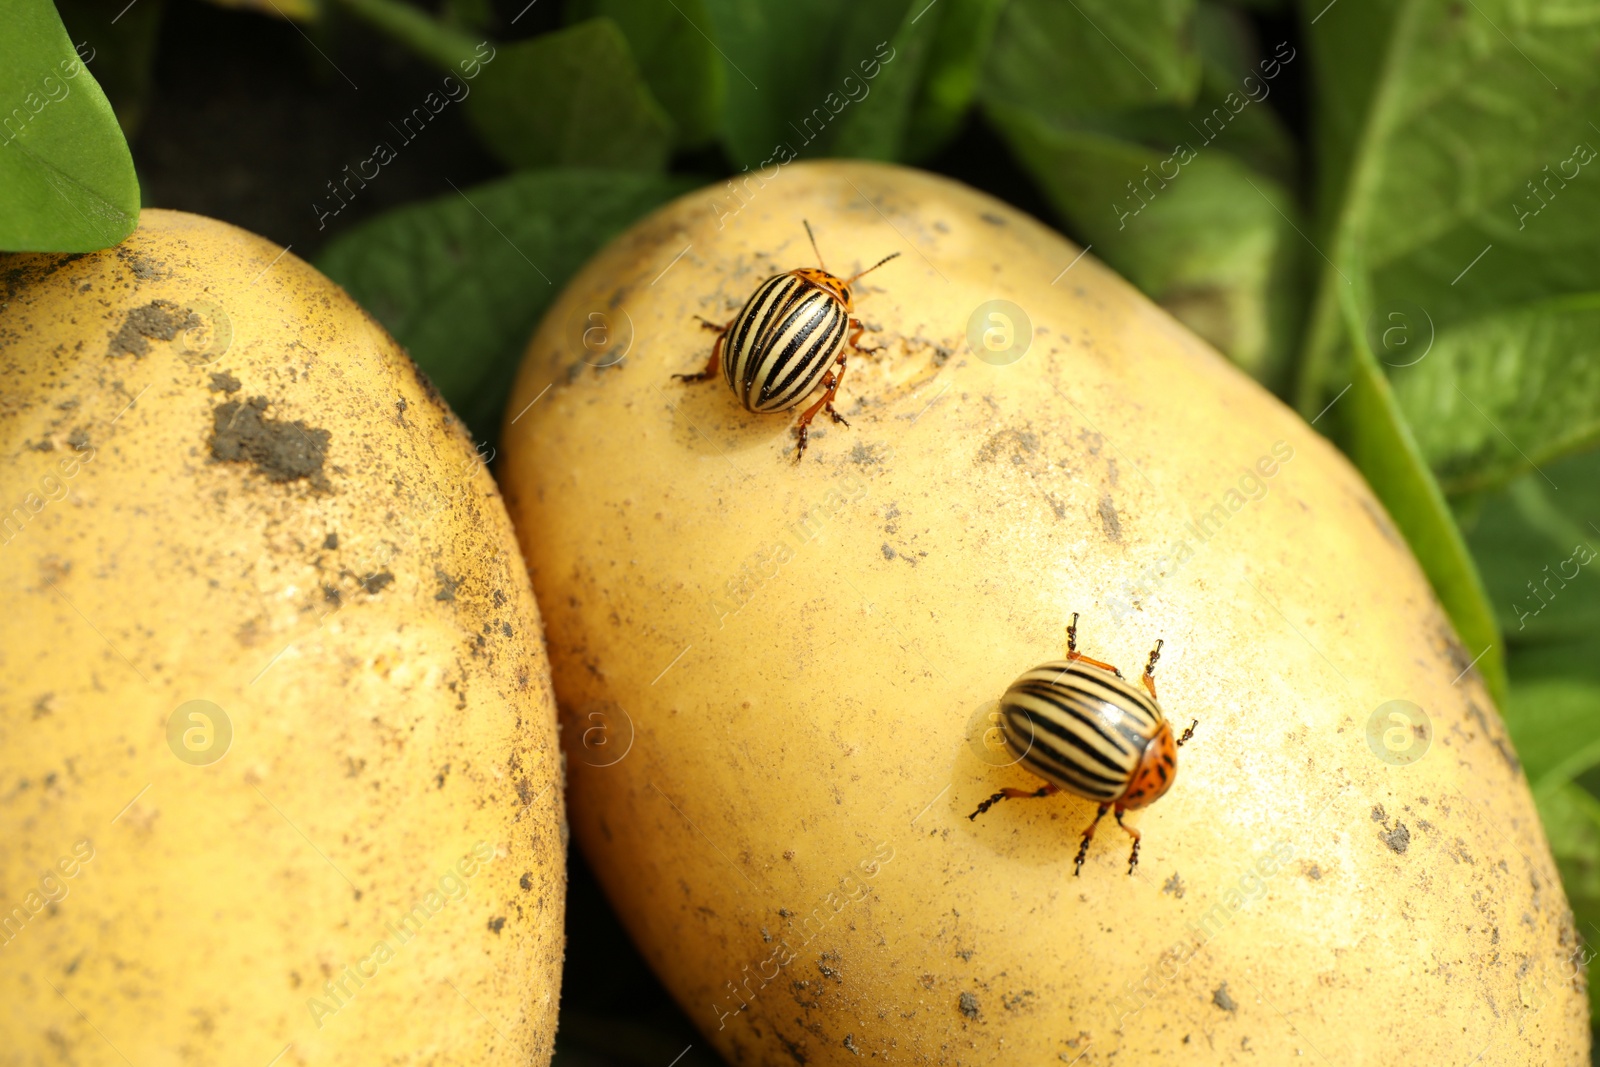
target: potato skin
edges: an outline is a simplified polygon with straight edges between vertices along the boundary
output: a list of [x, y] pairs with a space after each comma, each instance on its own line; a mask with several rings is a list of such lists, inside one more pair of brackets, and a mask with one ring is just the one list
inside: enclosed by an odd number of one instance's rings
[[[547, 1064], [551, 1052], [563, 942], [565, 833], [553, 704], [537, 609], [498, 491], [462, 429], [393, 340], [334, 284], [278, 246], [217, 221], [151, 210], [123, 246], [84, 256], [0, 256], [8, 303], [0, 311], [1, 578], [7, 609], [0, 617], [0, 921], [0, 1064]], [[233, 736], [220, 760], [222, 731], [175, 712], [195, 699], [221, 707]]]
[[[644, 954], [715, 1046], [736, 1064], [957, 1064], [1352, 1063], [1586, 1064], [1586, 1007], [1572, 921], [1524, 779], [1491, 702], [1409, 553], [1356, 471], [1314, 431], [1099, 263], [1014, 209], [942, 178], [872, 163], [789, 165], [734, 210], [726, 187], [688, 195], [624, 233], [579, 274], [533, 340], [509, 412], [503, 482], [542, 606], [568, 743], [573, 831]], [[983, 709], [1024, 669], [1057, 656], [1074, 609], [1084, 650], [1135, 672], [1160, 636], [1159, 694], [1172, 720], [1201, 720], [1167, 796], [1130, 820], [1145, 833], [1139, 874], [1126, 876], [1127, 840], [1108, 820], [1076, 879], [1071, 858], [1093, 806], [1071, 797], [1005, 802], [974, 823], [965, 816], [997, 787], [1038, 785], [1028, 773], [982, 760]], [[668, 375], [701, 367], [712, 339], [691, 316], [724, 322], [765, 275], [812, 263], [803, 218], [838, 274], [905, 252], [858, 287], [857, 308], [879, 353], [851, 359], [840, 397], [850, 428], [825, 425], [796, 467], [789, 418], [746, 413], [721, 383], [683, 385]], [[1036, 331], [1024, 357], [1003, 366], [976, 357], [965, 341], [970, 314], [996, 297], [1024, 307]], [[1431, 718], [1431, 751], [1405, 767], [1379, 758], [1367, 740], [1369, 716], [1389, 699], [1414, 700]], [[633, 332], [621, 363], [586, 353], [580, 325], [597, 310]]]

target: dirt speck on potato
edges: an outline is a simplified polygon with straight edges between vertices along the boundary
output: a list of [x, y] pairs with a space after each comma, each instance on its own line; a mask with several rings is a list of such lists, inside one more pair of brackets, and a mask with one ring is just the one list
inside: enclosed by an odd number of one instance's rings
[[979, 1000], [975, 993], [964, 992], [959, 995], [959, 1009], [962, 1014], [972, 1019], [976, 1019], [980, 1013]]
[[210, 374], [210, 383], [207, 388], [213, 392], [222, 392], [230, 394], [238, 391], [241, 387], [241, 381], [229, 372], [224, 371]]
[[1237, 1004], [1228, 992], [1228, 984], [1224, 980], [1212, 994], [1212, 1003], [1221, 1010], [1232, 1013], [1237, 1013]]
[[264, 414], [269, 404], [265, 397], [256, 396], [244, 403], [229, 401], [217, 406], [213, 413], [212, 458], [222, 462], [248, 462], [273, 482], [285, 482], [307, 477], [319, 488], [328, 488], [322, 472], [330, 435], [328, 431], [308, 426], [301, 419], [291, 422], [270, 418]]
[[1098, 505], [1098, 513], [1105, 533], [1109, 540], [1116, 542], [1121, 541], [1121, 524], [1112, 497], [1108, 494], [1103, 494]]
[[1379, 835], [1390, 849], [1398, 854], [1403, 854], [1409, 846], [1410, 840], [1410, 832], [1404, 823], [1397, 821], [1393, 829], [1383, 831]]
[[188, 309], [170, 301], [156, 300], [128, 312], [120, 329], [111, 337], [107, 355], [112, 358], [127, 355], [142, 357], [148, 354], [150, 340], [170, 341], [181, 331], [202, 325], [199, 317]]

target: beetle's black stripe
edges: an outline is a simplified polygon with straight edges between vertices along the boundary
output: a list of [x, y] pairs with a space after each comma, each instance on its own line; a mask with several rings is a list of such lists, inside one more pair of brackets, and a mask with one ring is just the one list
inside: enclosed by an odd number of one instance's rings
[[1036, 744], [1026, 752], [1012, 751], [1034, 773], [1077, 795], [1099, 800], [1113, 800], [1126, 790], [1127, 783], [1119, 778], [1094, 773], [1046, 748]]
[[[1030, 694], [1075, 720], [1071, 727], [1056, 724], [1048, 728], [1062, 737], [1084, 730], [1094, 733], [1108, 746], [1120, 752], [1142, 750], [1148, 738], [1143, 736], [1123, 719], [1113, 722], [1105, 710], [1106, 702], [1060, 686], [1036, 680], [1020, 680], [1012, 686], [1013, 692]], [[1108, 729], [1115, 732], [1115, 737], [1108, 733]]]
[[748, 410], [773, 413], [794, 406], [818, 387], [841, 348], [848, 325], [848, 315], [831, 293], [792, 274], [776, 275], [758, 287], [730, 327], [724, 342], [723, 367], [725, 378]]
[[775, 332], [771, 342], [771, 352], [765, 365], [762, 402], [767, 403], [774, 397], [781, 399], [793, 390], [798, 380], [809, 380], [819, 365], [824, 365], [832, 353], [832, 337], [838, 316], [833, 313], [831, 298], [820, 291], [815, 291], [799, 305], [782, 330]]
[[843, 333], [839, 322], [843, 317], [831, 295], [819, 289], [814, 289], [802, 297], [790, 318], [764, 339], [765, 355], [756, 374], [762, 390], [753, 397], [753, 408], [764, 412], [782, 410], [795, 405], [816, 388], [836, 355]]
[[796, 292], [805, 289], [805, 284], [793, 275], [785, 274], [772, 277], [758, 287], [734, 321], [725, 343], [723, 357], [724, 371], [729, 384], [748, 408], [748, 386], [751, 373], [752, 355], [759, 350], [759, 338], [769, 330], [773, 318], [784, 313]]
[[1032, 772], [1077, 795], [1104, 803], [1123, 796], [1151, 740], [1160, 732], [1166, 719], [1147, 693], [1107, 672], [1076, 662], [1056, 661], [1040, 665], [1017, 679], [1001, 698], [1001, 722], [1008, 746]]

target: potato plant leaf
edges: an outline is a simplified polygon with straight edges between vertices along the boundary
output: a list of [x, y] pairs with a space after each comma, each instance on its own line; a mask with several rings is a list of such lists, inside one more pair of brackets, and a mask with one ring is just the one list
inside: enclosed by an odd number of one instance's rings
[[[1344, 449], [1366, 478], [1410, 546], [1498, 706], [1505, 708], [1508, 686], [1500, 632], [1470, 552], [1436, 481], [1423, 461], [1412, 433], [1397, 405], [1390, 384], [1357, 328], [1352, 335], [1349, 394], [1336, 399]], [[1361, 299], [1353, 290], [1339, 294], [1352, 323]]]
[[[1473, 501], [1464, 520], [1469, 544], [1477, 560], [1500, 626], [1512, 648], [1522, 654], [1539, 647], [1587, 639], [1600, 642], [1600, 453], [1590, 452], [1519, 477], [1502, 490]], [[1569, 673], [1542, 654], [1538, 665], [1518, 674]], [[1577, 658], [1589, 661], [1600, 676], [1600, 646]], [[1596, 731], [1600, 735], [1600, 706], [1595, 707]]]
[[[1566, 327], [1543, 322], [1559, 297], [1600, 292], [1600, 132], [1590, 124], [1600, 97], [1600, 10], [1582, 5], [1483, 0], [1460, 7], [1413, 0], [1343, 0], [1333, 7], [1311, 0], [1301, 9], [1318, 20], [1308, 28], [1319, 104], [1314, 127], [1320, 144], [1321, 250], [1347, 274], [1355, 249], [1363, 256], [1369, 298], [1357, 326], [1379, 337], [1398, 318], [1437, 335], [1436, 353], [1410, 371], [1400, 398], [1405, 411], [1431, 424], [1418, 427], [1419, 440], [1453, 488], [1497, 484], [1525, 468], [1505, 441], [1488, 442], [1486, 412], [1461, 401], [1457, 386], [1482, 408], [1486, 400], [1514, 420], [1536, 399], [1569, 412], [1571, 401], [1556, 397], [1565, 368]], [[1336, 368], [1346, 350], [1344, 315], [1334, 291], [1345, 282], [1331, 268], [1323, 273], [1296, 400], [1308, 417], [1349, 379]], [[1595, 439], [1591, 413], [1580, 426], [1550, 427], [1522, 442], [1527, 425], [1500, 428], [1527, 453], [1544, 459]], [[1474, 392], [1472, 386], [1492, 375], [1527, 377], [1503, 399]], [[1414, 356], [1377, 346], [1379, 359], [1398, 370]]]
[[937, 19], [937, 27], [906, 130], [903, 158], [922, 159], [934, 154], [955, 134], [977, 95], [980, 78], [1006, 0], [942, 0], [936, 8], [920, 0], [907, 12], [911, 21]]
[[[1073, 71], [1042, 66], [1030, 92], [1015, 67], [1007, 67], [1003, 83], [993, 71], [984, 89], [987, 115], [1078, 237], [1140, 288], [1264, 383], [1286, 385], [1289, 359], [1299, 335], [1308, 248], [1295, 228], [1300, 214], [1290, 190], [1295, 168], [1292, 144], [1267, 102], [1286, 63], [1304, 62], [1287, 42], [1266, 50], [1266, 58], [1252, 62], [1238, 36], [1240, 24], [1232, 14], [1204, 4], [1195, 19], [1202, 77], [1193, 106], [1143, 106], [1108, 112], [1076, 113], [1053, 100]], [[1099, 89], [1087, 86], [1075, 95], [1087, 102]]]
[[[1415, 430], [1422, 453], [1449, 492], [1494, 488], [1522, 472], [1600, 443], [1600, 291], [1528, 302], [1478, 317], [1460, 318], [1435, 333], [1425, 317], [1419, 320], [1414, 352], [1394, 352], [1389, 360], [1397, 401]], [[1402, 310], [1390, 313], [1396, 322], [1406, 316]], [[1420, 347], [1431, 338], [1431, 351]]]
[[480, 440], [495, 440], [508, 386], [539, 317], [569, 276], [609, 238], [658, 205], [700, 183], [695, 180], [603, 170], [560, 169], [524, 173], [389, 212], [336, 239], [318, 258], [317, 267], [342, 285], [396, 337]]
[[568, 5], [567, 16], [572, 21], [602, 16], [614, 19], [628, 43], [649, 89], [674, 121], [677, 147], [697, 147], [711, 140], [719, 130], [726, 91], [726, 72], [712, 40], [705, 34], [710, 22], [705, 0], [579, 0]]
[[1010, 0], [1004, 11], [984, 69], [983, 95], [988, 100], [1036, 111], [1049, 120], [1068, 120], [1083, 115], [1157, 104], [1191, 102], [1200, 86], [1200, 61], [1189, 34], [1196, 0], [1017, 0]]
[[602, 17], [515, 43], [498, 45], [493, 61], [485, 64], [476, 89], [466, 101], [466, 112], [488, 147], [510, 166], [521, 169], [566, 166], [655, 171], [663, 168], [673, 137], [673, 121], [651, 94], [616, 22]]
[[[841, 154], [834, 146], [844, 128], [865, 123], [871, 127], [883, 119], [855, 119], [852, 114], [870, 103], [875, 111], [887, 105], [871, 102], [887, 89], [891, 97], [906, 94], [905, 85], [915, 86], [916, 69], [908, 78], [900, 70], [920, 62], [927, 49], [897, 49], [895, 41], [915, 14], [908, 0], [861, 3], [851, 0], [814, 0], [801, 4], [769, 0], [704, 0], [711, 24], [706, 31], [716, 41], [725, 66], [727, 91], [723, 144], [736, 165], [756, 168], [770, 160], [784, 163], [786, 157]], [[889, 158], [880, 129], [855, 131], [849, 152]], [[909, 27], [917, 41], [927, 31]]]
[[[1499, 444], [1484, 448], [1486, 414], [1469, 403], [1452, 402], [1450, 426], [1439, 423], [1439, 396], [1463, 393], [1461, 370], [1474, 364], [1474, 342], [1455, 330], [1487, 315], [1507, 316], [1496, 338], [1532, 328], [1517, 306], [1596, 289], [1600, 247], [1590, 236], [1583, 250], [1571, 245], [1572, 236], [1596, 225], [1593, 219], [1562, 224], [1556, 215], [1586, 194], [1573, 179], [1530, 220], [1514, 203], [1533, 176], [1571, 157], [1600, 81], [1592, 56], [1600, 45], [1600, 12], [1560, 5], [1526, 5], [1494, 0], [1458, 7], [1415, 0], [1345, 0], [1333, 6], [1304, 4], [1316, 79], [1320, 206], [1317, 245], [1323, 262], [1295, 398], [1309, 418], [1349, 386], [1353, 400], [1341, 419], [1348, 449], [1404, 531], [1471, 651], [1494, 643], [1494, 617], [1442, 497], [1384, 370], [1415, 362], [1404, 396], [1409, 409], [1431, 418], [1422, 432], [1432, 458], [1443, 459], [1454, 486], [1487, 484], [1516, 472]], [[1423, 324], [1440, 335], [1446, 359], [1416, 361], [1414, 348], [1393, 349], [1391, 338], [1411, 345]], [[1480, 665], [1503, 705], [1504, 676], [1492, 647]], [[1528, 364], [1560, 358], [1548, 345], [1541, 354], [1529, 348]], [[1528, 401], [1513, 393], [1507, 402], [1515, 411]]]
[[92, 49], [81, 59], [50, 0], [19, 0], [8, 9], [7, 27], [0, 35], [0, 249], [15, 251], [90, 251], [115, 245], [137, 226], [140, 196], [132, 159], [112, 107], [85, 64], [94, 58]]

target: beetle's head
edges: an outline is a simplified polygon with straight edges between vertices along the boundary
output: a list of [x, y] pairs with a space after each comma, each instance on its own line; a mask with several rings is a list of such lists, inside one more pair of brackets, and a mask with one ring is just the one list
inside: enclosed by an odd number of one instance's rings
[[1126, 792], [1117, 802], [1118, 808], [1133, 809], [1145, 807], [1161, 797], [1171, 785], [1176, 773], [1176, 745], [1170, 725], [1163, 720], [1156, 735], [1150, 740], [1131, 778]]
[[821, 268], [799, 268], [791, 272], [807, 282], [828, 292], [841, 302], [847, 310], [851, 310], [851, 292], [847, 283], [843, 280]]

